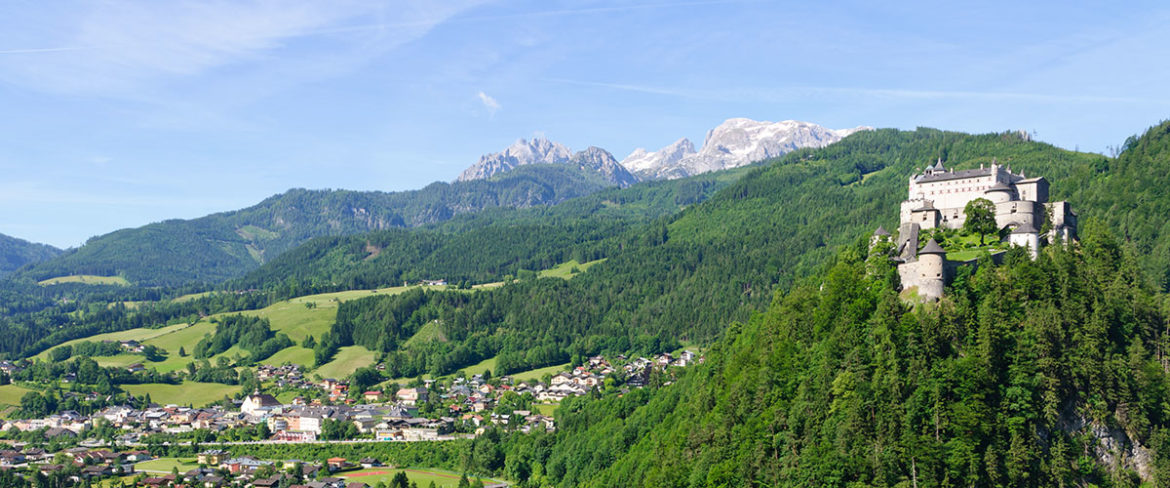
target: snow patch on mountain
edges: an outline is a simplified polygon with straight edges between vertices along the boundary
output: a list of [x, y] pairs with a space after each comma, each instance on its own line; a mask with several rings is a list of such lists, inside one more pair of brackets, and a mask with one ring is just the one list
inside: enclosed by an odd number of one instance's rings
[[461, 173], [456, 181], [466, 181], [489, 178], [497, 174], [511, 170], [519, 166], [535, 164], [566, 164], [575, 166], [582, 170], [599, 173], [606, 180], [623, 187], [636, 183], [638, 179], [619, 163], [613, 155], [601, 148], [591, 147], [575, 154], [565, 145], [541, 137], [529, 141], [522, 138], [503, 151], [482, 156], [478, 162]]
[[[733, 118], [708, 131], [702, 148], [696, 152], [686, 139], [682, 139], [658, 151], [648, 152], [644, 149], [635, 150], [621, 163], [643, 179], [673, 179], [718, 170], [743, 166], [754, 162], [777, 157], [797, 149], [811, 147], [824, 147], [858, 131], [873, 129], [865, 126], [848, 129], [829, 129], [813, 123], [789, 120], [779, 122], [759, 121], [743, 118]], [[687, 146], [691, 147], [690, 152], [685, 151]]]

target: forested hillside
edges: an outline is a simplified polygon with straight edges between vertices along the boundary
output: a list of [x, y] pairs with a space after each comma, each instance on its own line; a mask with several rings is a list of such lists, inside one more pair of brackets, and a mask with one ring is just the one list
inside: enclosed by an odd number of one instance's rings
[[[838, 246], [849, 243], [882, 223], [893, 227], [908, 177], [917, 165], [941, 156], [964, 168], [997, 158], [1033, 174], [1052, 175], [1055, 196], [1061, 196], [1062, 182], [1078, 178], [1089, 179], [1104, 157], [1080, 154], [1021, 139], [1017, 134], [970, 135], [923, 129], [912, 132], [882, 130], [857, 134], [825, 149], [798, 152], [751, 172], [701, 204], [689, 207], [674, 217], [645, 225], [619, 239], [605, 262], [568, 281], [539, 279], [471, 297], [434, 295], [393, 308], [377, 304], [391, 298], [371, 298], [341, 305], [339, 316], [362, 306], [363, 327], [353, 328], [341, 320], [322, 346], [359, 344], [383, 353], [402, 375], [443, 374], [497, 354], [499, 367], [504, 373], [551, 364], [571, 357], [601, 353], [656, 352], [674, 347], [678, 341], [708, 342], [719, 336], [729, 322], [747, 319], [755, 311], [762, 310], [777, 288], [783, 289], [818, 269]], [[401, 336], [399, 319], [424, 310], [439, 320], [449, 341], [429, 348], [401, 349], [399, 342], [368, 339], [380, 335], [368, 328], [383, 329], [385, 337]]]
[[1098, 225], [1071, 249], [1048, 248], [1035, 263], [1022, 252], [1013, 252], [1001, 267], [983, 260], [977, 272], [961, 271], [939, 306], [909, 307], [898, 298], [896, 272], [885, 255], [868, 256], [864, 239], [840, 254], [829, 272], [778, 296], [768, 311], [732, 328], [707, 354], [708, 362], [675, 384], [650, 394], [577, 401], [561, 406], [553, 446], [535, 450], [518, 440], [509, 455], [541, 466], [536, 471], [558, 486], [1044, 486], [1135, 486], [1139, 480], [1170, 482], [1170, 381], [1166, 361], [1170, 299], [1146, 286], [1135, 254]]
[[[1016, 145], [1010, 164], [1052, 178], [1054, 197], [1070, 199], [1082, 218], [1082, 241], [1068, 248], [1050, 247], [1034, 263], [1017, 250], [1000, 266], [983, 259], [977, 272], [961, 271], [939, 306], [909, 307], [896, 296], [896, 274], [885, 255], [869, 256], [865, 235], [835, 257], [835, 265], [776, 297], [766, 313], [729, 327], [707, 356], [708, 363], [668, 388], [570, 401], [557, 410], [559, 431], [552, 437], [515, 436], [508, 440], [506, 470], [539, 486], [1125, 486], [1170, 485], [1170, 381], [1166, 350], [1170, 343], [1170, 299], [1158, 281], [1169, 263], [1153, 250], [1167, 235], [1153, 224], [1167, 200], [1158, 196], [1167, 183], [1166, 123], [1129, 142], [1119, 160], [1049, 151], [1035, 144], [995, 143], [988, 137], [940, 139], [937, 149], [955, 161], [956, 154], [992, 144], [1001, 162], [1006, 148]], [[718, 208], [752, 196], [763, 204], [770, 193], [757, 186], [767, 173], [798, 170], [777, 165], [759, 171], [672, 224], [672, 230], [703, 213], [723, 216], [726, 227], [691, 226], [713, 242], [736, 223]], [[846, 181], [857, 177], [831, 170], [816, 173]], [[813, 156], [830, 156], [841, 147], [833, 146]], [[879, 182], [879, 172], [857, 187]], [[858, 160], [881, 161], [860, 151]], [[891, 206], [904, 196], [890, 194]]]
[[1095, 173], [1088, 184], [1072, 185], [1065, 193], [1074, 203], [1074, 209], [1081, 208], [1092, 209], [1095, 215], [1105, 220], [1125, 241], [1133, 243], [1136, 251], [1143, 258], [1139, 264], [1163, 290], [1170, 290], [1170, 217], [1170, 164], [1170, 122], [1164, 122], [1151, 128], [1143, 136], [1129, 138], [1122, 147], [1123, 151], [1118, 158], [1104, 161], [1093, 168]]
[[540, 206], [521, 209], [495, 208], [458, 216], [444, 222], [410, 230], [398, 229], [349, 236], [317, 238], [274, 259], [240, 279], [226, 284], [233, 289], [266, 289], [288, 297], [302, 294], [348, 289], [370, 288], [428, 279], [445, 279], [451, 282], [493, 282], [522, 271], [546, 269], [570, 260], [585, 262], [603, 258], [615, 253], [629, 236], [638, 236], [648, 222], [672, 216], [684, 208], [703, 201], [740, 178], [749, 169], [741, 168], [677, 180], [644, 183], [626, 188], [610, 188], [552, 206]]
[[458, 215], [490, 208], [549, 205], [596, 192], [612, 185], [596, 174], [568, 167], [543, 165], [525, 167], [488, 180], [453, 183], [435, 183], [419, 190], [393, 193], [334, 190], [293, 190], [267, 199], [253, 207], [189, 220], [171, 220], [91, 238], [84, 246], [55, 259], [38, 265], [22, 274], [35, 280], [78, 274], [111, 276], [120, 274], [134, 284], [174, 286], [194, 282], [216, 282], [239, 276], [314, 237], [352, 234], [374, 230], [411, 227], [444, 221]]
[[21, 267], [29, 264], [41, 262], [52, 258], [60, 254], [61, 250], [48, 245], [33, 243], [20, 239], [0, 234], [0, 277], [4, 277]]

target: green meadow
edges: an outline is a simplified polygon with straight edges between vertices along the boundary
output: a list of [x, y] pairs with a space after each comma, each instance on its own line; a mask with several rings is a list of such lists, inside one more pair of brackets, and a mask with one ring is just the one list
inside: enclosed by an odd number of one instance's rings
[[73, 275], [68, 276], [56, 277], [40, 281], [38, 284], [42, 286], [46, 286], [67, 283], [76, 283], [98, 285], [108, 285], [127, 286], [131, 284], [124, 278], [120, 276]]
[[178, 385], [156, 384], [122, 385], [122, 388], [136, 396], [140, 396], [149, 393], [153, 402], [163, 405], [169, 404], [184, 405], [190, 405], [196, 407], [200, 407], [219, 400], [227, 396], [232, 396], [240, 391], [240, 386], [209, 383], [184, 382]]
[[[605, 258], [585, 263], [580, 263], [574, 259], [546, 270], [541, 271], [539, 274], [540, 277], [552, 277], [565, 279], [569, 279], [577, 274], [585, 272], [589, 268], [606, 260]], [[577, 273], [572, 272], [576, 267]]]

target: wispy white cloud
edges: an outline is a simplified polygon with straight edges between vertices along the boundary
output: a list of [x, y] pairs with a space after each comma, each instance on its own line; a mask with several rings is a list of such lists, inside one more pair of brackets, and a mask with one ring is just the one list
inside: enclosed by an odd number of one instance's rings
[[[8, 32], [0, 37], [0, 80], [43, 91], [74, 94], [90, 94], [139, 98], [142, 91], [209, 73], [227, 77], [252, 75], [275, 66], [283, 77], [293, 65], [302, 73], [320, 75], [320, 66], [336, 66], [338, 59], [368, 59], [426, 34], [434, 27], [477, 2], [416, 0], [396, 1], [384, 4], [344, 0], [323, 2], [305, 0], [241, 2], [180, 0], [164, 2], [136, 1], [114, 1], [63, 8], [49, 15], [42, 8], [32, 7], [29, 12], [16, 12], [0, 23], [0, 29]], [[311, 47], [303, 40], [312, 36]]]
[[603, 82], [557, 78], [546, 78], [550, 82], [701, 100], [732, 102], [793, 102], [813, 97], [830, 98], [863, 97], [915, 100], [1011, 101], [1041, 103], [1124, 103], [1170, 105], [1170, 99], [1158, 99], [1137, 97], [988, 91], [896, 89], [857, 87], [834, 87], [788, 86], [761, 88], [730, 87], [715, 89], [671, 87], [630, 83]]
[[481, 90], [477, 93], [477, 97], [483, 105], [489, 112], [493, 116], [501, 107], [498, 101], [492, 97]]

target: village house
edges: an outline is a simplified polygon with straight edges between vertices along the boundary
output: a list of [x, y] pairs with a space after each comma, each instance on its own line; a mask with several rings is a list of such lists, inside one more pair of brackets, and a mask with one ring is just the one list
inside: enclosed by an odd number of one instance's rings
[[396, 398], [400, 401], [409, 406], [415, 406], [421, 403], [426, 403], [428, 396], [427, 389], [419, 387], [420, 388], [405, 388], [399, 389], [396, 393]]
[[245, 398], [244, 402], [241, 406], [241, 412], [247, 415], [259, 417], [265, 415], [271, 408], [280, 406], [282, 404], [276, 398], [268, 394], [262, 394], [257, 391]]

